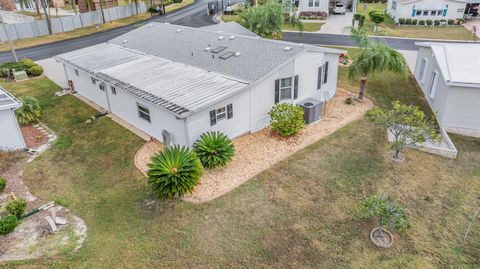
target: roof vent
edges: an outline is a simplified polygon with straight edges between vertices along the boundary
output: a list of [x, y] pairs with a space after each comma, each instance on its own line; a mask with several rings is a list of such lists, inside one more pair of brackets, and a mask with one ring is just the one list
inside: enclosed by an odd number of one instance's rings
[[148, 27], [151, 28], [153, 27], [153, 24], [148, 24]]
[[220, 36], [219, 35], [218, 40], [223, 40], [224, 38], [224, 36]]
[[241, 55], [241, 52], [235, 52], [235, 56], [237, 56], [237, 57]]
[[122, 44], [124, 44], [128, 43], [128, 39], [127, 41], [126, 39], [122, 41]]
[[293, 50], [291, 49], [293, 48], [288, 46], [283, 49], [286, 51], [288, 51]]
[[232, 35], [228, 38], [231, 40], [235, 39], [235, 37], [236, 36]]
[[176, 33], [177, 32], [178, 33], [182, 32], [182, 29], [177, 29]]
[[206, 46], [205, 51], [207, 51], [207, 52], [211, 50], [211, 49], [210, 45], [209, 47], [207, 47]]

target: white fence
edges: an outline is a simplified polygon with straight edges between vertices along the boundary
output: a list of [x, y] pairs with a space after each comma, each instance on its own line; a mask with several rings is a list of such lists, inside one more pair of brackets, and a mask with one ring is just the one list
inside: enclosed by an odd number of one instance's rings
[[[82, 13], [75, 15], [56, 18], [51, 19], [52, 34], [66, 32], [80, 28], [103, 23], [101, 10]], [[48, 28], [46, 20], [38, 20], [36, 21], [10, 24], [5, 24], [9, 37], [12, 40], [31, 38], [49, 35]], [[104, 9], [104, 17], [106, 22], [112, 21], [132, 16], [137, 14], [136, 8], [134, 4], [131, 5], [121, 6]], [[138, 5], [138, 14], [147, 12], [147, 8], [145, 2], [140, 2]], [[0, 27], [0, 41], [6, 41], [5, 31]]]

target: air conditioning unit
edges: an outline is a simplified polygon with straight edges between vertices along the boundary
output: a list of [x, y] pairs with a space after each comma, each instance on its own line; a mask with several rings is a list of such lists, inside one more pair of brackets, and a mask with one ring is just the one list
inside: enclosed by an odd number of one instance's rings
[[319, 100], [311, 99], [313, 98], [308, 98], [298, 103], [299, 106], [303, 108], [304, 114], [304, 120], [306, 124], [310, 124], [320, 120], [321, 111], [323, 104], [323, 102]]
[[171, 145], [172, 139], [171, 134], [166, 130], [162, 130], [162, 138], [163, 142], [167, 147]]

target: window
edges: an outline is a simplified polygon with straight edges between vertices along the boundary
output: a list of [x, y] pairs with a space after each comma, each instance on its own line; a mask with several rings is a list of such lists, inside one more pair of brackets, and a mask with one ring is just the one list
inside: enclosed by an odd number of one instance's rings
[[309, 0], [308, 3], [308, 7], [313, 7], [314, 3], [314, 1], [313, 0]]
[[423, 15], [426, 16], [429, 14], [429, 11], [423, 11]]
[[149, 122], [151, 122], [150, 113], [148, 108], [138, 103], [137, 104], [137, 109], [139, 117]]
[[75, 69], [75, 72], [76, 76], [79, 76], [79, 73], [77, 69]]
[[116, 95], [116, 88], [112, 86], [111, 85], [111, 90], [112, 94]]
[[215, 125], [218, 121], [225, 119], [231, 119], [233, 116], [233, 104], [227, 104], [229, 105], [223, 107], [212, 110], [209, 112], [210, 116], [210, 124], [211, 126]]
[[320, 0], [314, 0], [314, 3], [315, 7], [319, 7], [320, 5]]
[[437, 85], [438, 79], [438, 71], [436, 71], [432, 73], [432, 78], [430, 84], [429, 92], [429, 96], [432, 100], [434, 98]]
[[282, 78], [280, 82], [280, 101], [288, 100], [292, 98], [292, 79], [291, 77], [289, 78]]
[[329, 63], [328, 61], [324, 64], [323, 71], [323, 84], [326, 84], [328, 81], [328, 75]]
[[427, 64], [427, 59], [422, 59], [422, 61], [421, 63], [418, 77], [421, 83], [424, 83], [425, 79]]
[[422, 12], [423, 11], [418, 11], [417, 9], [416, 14], [417, 16], [421, 16]]
[[106, 84], [102, 83], [99, 85], [100, 90], [105, 91], [106, 86], [104, 85]]
[[96, 83], [96, 79], [93, 77], [91, 77], [91, 81], [93, 85], [94, 84], [95, 86]]
[[320, 7], [320, 0], [309, 0], [308, 3], [308, 7]]
[[396, 1], [392, 1], [392, 8], [391, 6], [392, 10], [396, 10], [397, 4], [397, 2]]

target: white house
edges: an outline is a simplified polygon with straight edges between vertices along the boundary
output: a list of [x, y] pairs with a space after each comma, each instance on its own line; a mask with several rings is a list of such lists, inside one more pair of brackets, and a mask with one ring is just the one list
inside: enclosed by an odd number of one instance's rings
[[5, 90], [0, 87], [0, 151], [4, 151], [17, 150], [27, 148], [25, 143], [16, 118], [14, 111], [18, 108], [22, 106], [21, 102], [12, 95]]
[[463, 18], [464, 14], [466, 10], [467, 4], [480, 3], [480, 0], [388, 0], [387, 5], [387, 12], [397, 23], [400, 18], [408, 18], [422, 20], [443, 20]]
[[[280, 102], [296, 103], [311, 97], [324, 102], [335, 96], [336, 88], [339, 50], [271, 40], [236, 33], [240, 26], [230, 27], [226, 24], [204, 29], [157, 23], [151, 23], [105, 43], [57, 56], [57, 60], [63, 63], [68, 80], [72, 81], [76, 91], [80, 94], [153, 137], [167, 144], [191, 145], [206, 131], [220, 131], [232, 138], [262, 129], [270, 123], [268, 113], [274, 104]], [[223, 27], [230, 32], [222, 31]]]
[[322, 12], [326, 14], [327, 15], [332, 11], [335, 4], [336, 3], [343, 3], [348, 8], [352, 6], [355, 1], [353, 0], [295, 0], [294, 2], [296, 7], [298, 8], [298, 12]]
[[425, 96], [433, 111], [437, 113], [437, 120], [440, 125], [450, 132], [473, 136], [480, 137], [480, 45], [470, 43], [417, 43], [419, 50], [415, 70], [415, 76]]

